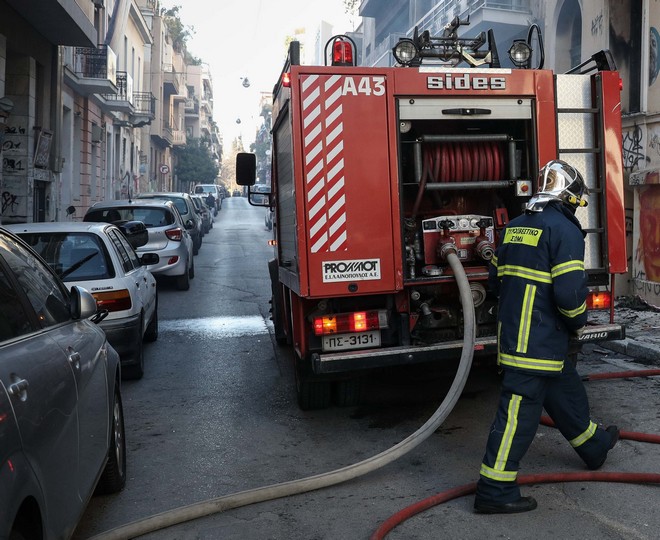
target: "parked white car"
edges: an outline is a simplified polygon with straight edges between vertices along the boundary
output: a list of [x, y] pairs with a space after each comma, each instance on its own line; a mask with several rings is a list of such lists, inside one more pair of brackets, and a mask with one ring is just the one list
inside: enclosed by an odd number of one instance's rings
[[[48, 263], [69, 288], [74, 285], [82, 286], [93, 294], [100, 310], [108, 310], [107, 316], [98, 324], [104, 331], [110, 343], [120, 354], [123, 378], [140, 379], [144, 372], [144, 359], [143, 342], [154, 342], [158, 336], [158, 300], [156, 280], [145, 264], [156, 264], [160, 258], [152, 252], [138, 256], [134, 248], [148, 241], [148, 232], [142, 223], [134, 222], [125, 225], [126, 235], [117, 226], [106, 223], [66, 222], [52, 222], [9, 225], [5, 227], [20, 237]], [[132, 245], [127, 238], [136, 238], [140, 233], [143, 237]], [[130, 232], [140, 230], [137, 235]]]

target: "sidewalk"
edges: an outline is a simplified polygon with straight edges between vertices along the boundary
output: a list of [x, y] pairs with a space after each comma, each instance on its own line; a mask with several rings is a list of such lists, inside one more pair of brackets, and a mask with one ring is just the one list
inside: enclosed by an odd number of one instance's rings
[[[614, 314], [614, 322], [626, 326], [626, 338], [622, 340], [602, 342], [597, 345], [602, 348], [625, 354], [645, 363], [660, 365], [660, 309], [651, 306], [636, 297], [624, 297], [616, 300]], [[609, 322], [609, 313], [600, 312], [591, 317], [590, 321], [602, 323]]]

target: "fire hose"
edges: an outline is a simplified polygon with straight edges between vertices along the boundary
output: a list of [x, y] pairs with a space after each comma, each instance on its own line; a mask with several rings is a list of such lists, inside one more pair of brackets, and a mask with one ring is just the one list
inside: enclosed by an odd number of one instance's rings
[[471, 369], [476, 333], [474, 308], [472, 294], [467, 277], [455, 251], [447, 253], [447, 260], [453, 271], [458, 285], [464, 318], [464, 333], [462, 353], [454, 380], [444, 399], [432, 416], [419, 429], [402, 441], [387, 450], [360, 462], [329, 472], [300, 479], [244, 491], [219, 497], [166, 511], [149, 517], [126, 524], [94, 536], [91, 540], [112, 540], [132, 538], [206, 516], [257, 503], [303, 493], [335, 485], [372, 472], [394, 461], [415, 448], [435, 432], [454, 408], [462, 392]]
[[[630, 483], [643, 484], [660, 483], [660, 473], [596, 472], [574, 472], [570, 473], [550, 473], [520, 476], [517, 480], [518, 485], [542, 484], [549, 483], [586, 482]], [[475, 493], [477, 484], [473, 482], [437, 494], [417, 502], [395, 513], [384, 521], [371, 536], [369, 540], [381, 540], [396, 527], [413, 516], [437, 505], [458, 498]], [[660, 369], [644, 370], [592, 374], [581, 378], [585, 380], [600, 380], [620, 378], [627, 378], [660, 375]], [[660, 435], [626, 431], [621, 430], [620, 439], [660, 444]], [[542, 425], [554, 427], [554, 423], [549, 417], [543, 416], [540, 421]]]

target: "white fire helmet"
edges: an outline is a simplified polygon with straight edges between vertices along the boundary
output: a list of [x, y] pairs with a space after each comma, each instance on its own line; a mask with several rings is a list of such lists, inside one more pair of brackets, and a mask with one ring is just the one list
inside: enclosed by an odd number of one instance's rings
[[587, 206], [587, 201], [582, 197], [588, 194], [588, 189], [580, 173], [573, 167], [561, 160], [551, 160], [539, 171], [537, 193], [530, 199], [526, 206], [526, 211], [541, 212], [550, 201], [557, 200], [562, 202], [574, 210], [578, 208]]

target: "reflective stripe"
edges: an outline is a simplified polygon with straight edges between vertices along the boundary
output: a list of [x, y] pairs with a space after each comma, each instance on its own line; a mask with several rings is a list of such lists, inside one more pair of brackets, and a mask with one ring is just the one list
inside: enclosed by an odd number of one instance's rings
[[555, 278], [566, 273], [574, 271], [584, 271], [584, 262], [577, 260], [571, 260], [554, 266], [551, 270], [552, 277]]
[[493, 256], [490, 261], [493, 266], [497, 268], [498, 263], [498, 259], [496, 255], [493, 255]]
[[587, 308], [586, 304], [586, 300], [581, 306], [572, 310], [566, 310], [559, 308], [558, 309], [561, 314], [567, 317], [572, 318], [573, 318], [585, 312]]
[[509, 482], [515, 482], [517, 477], [517, 471], [499, 471], [492, 468], [482, 463], [480, 470], [480, 474], [485, 477], [489, 478], [496, 481]]
[[507, 409], [507, 422], [503, 433], [502, 438], [495, 462], [494, 469], [498, 471], [504, 471], [514, 437], [517, 429], [518, 421], [518, 414], [522, 397], [513, 393]]
[[517, 277], [550, 284], [552, 283], [552, 277], [550, 272], [540, 271], [520, 266], [508, 265], [505, 265], [498, 267], [498, 277], [507, 276]]
[[505, 470], [513, 441], [517, 430], [518, 422], [518, 416], [522, 399], [521, 395], [512, 394], [507, 409], [507, 420], [493, 468], [482, 463], [480, 471], [480, 474], [488, 478], [498, 481], [512, 482], [516, 480], [517, 476], [517, 471], [509, 471]]
[[597, 426], [594, 422], [590, 421], [590, 424], [586, 431], [581, 434], [577, 437], [569, 441], [572, 447], [579, 447], [593, 437], [596, 431]]
[[503, 365], [520, 368], [548, 372], [560, 372], [563, 367], [563, 360], [552, 360], [544, 359], [528, 358], [502, 353], [498, 353], [498, 362]]
[[528, 343], [531, 327], [531, 323], [534, 301], [537, 286], [528, 284], [525, 288], [525, 293], [523, 299], [520, 324], [519, 326], [517, 347], [516, 348], [516, 352], [525, 353], [527, 352]]

